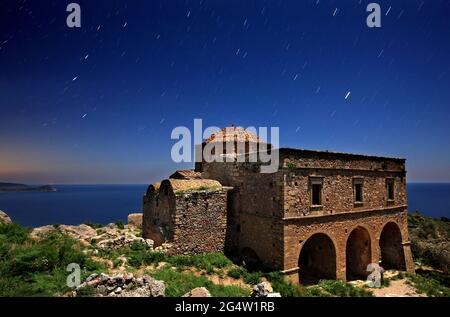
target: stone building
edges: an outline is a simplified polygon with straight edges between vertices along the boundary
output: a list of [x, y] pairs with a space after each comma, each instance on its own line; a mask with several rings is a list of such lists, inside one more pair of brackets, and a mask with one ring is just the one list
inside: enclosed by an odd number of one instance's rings
[[252, 149], [271, 148], [256, 136], [241, 129], [232, 127], [222, 130], [204, 142], [202, 149], [216, 142], [233, 151], [225, 154], [229, 159], [225, 162], [208, 162], [204, 160], [196, 164], [195, 171], [179, 171], [160, 184], [150, 185], [144, 199], [144, 211], [143, 224], [144, 237], [153, 239], [156, 246], [166, 242], [172, 243], [171, 253], [186, 254], [208, 252], [224, 252], [232, 258], [243, 261], [247, 264], [281, 271], [295, 282], [307, 282], [322, 278], [349, 280], [368, 276], [367, 267], [370, 263], [380, 263], [386, 269], [393, 268], [410, 272], [414, 271], [407, 226], [406, 175], [405, 159], [285, 148], [278, 149], [280, 167], [277, 172], [269, 174], [260, 173], [261, 162], [242, 162], [237, 159], [241, 153], [236, 150], [242, 142], [246, 157]]

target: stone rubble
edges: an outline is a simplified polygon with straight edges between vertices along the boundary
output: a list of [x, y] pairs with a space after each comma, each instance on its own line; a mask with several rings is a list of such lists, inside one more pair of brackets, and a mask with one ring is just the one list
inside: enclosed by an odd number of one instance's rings
[[79, 241], [85, 245], [91, 245], [95, 244], [99, 250], [114, 249], [119, 249], [124, 247], [128, 247], [135, 243], [141, 243], [147, 246], [148, 249], [153, 249], [154, 242], [150, 239], [144, 239], [135, 235], [139, 233], [137, 232], [135, 227], [126, 225], [124, 229], [120, 229], [114, 224], [109, 224], [104, 227], [98, 229], [94, 229], [88, 225], [82, 224], [83, 225], [74, 226], [64, 225], [54, 226], [50, 225], [36, 228], [31, 232], [31, 238], [37, 240], [41, 239], [53, 231], [57, 230]]
[[281, 297], [281, 294], [279, 293], [274, 293], [273, 290], [272, 285], [268, 282], [261, 282], [253, 287], [251, 297]]
[[165, 297], [165, 283], [162, 281], [156, 280], [147, 275], [140, 277], [134, 277], [132, 273], [121, 273], [111, 276], [105, 273], [97, 274], [96, 273], [91, 275], [80, 285], [72, 292], [67, 296], [76, 297], [86, 288], [91, 288], [95, 297]]

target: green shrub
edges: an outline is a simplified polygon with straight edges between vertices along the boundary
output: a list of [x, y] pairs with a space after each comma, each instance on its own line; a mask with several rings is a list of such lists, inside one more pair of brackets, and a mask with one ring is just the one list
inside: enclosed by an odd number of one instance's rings
[[0, 224], [0, 237], [4, 238], [6, 243], [10, 243], [23, 244], [28, 238], [28, 234], [29, 236], [30, 229], [26, 229], [16, 224]]
[[232, 265], [232, 261], [227, 258], [226, 256], [221, 253], [207, 253], [209, 254], [204, 254], [185, 256], [181, 255], [168, 257], [165, 261], [172, 265], [178, 267], [193, 267], [197, 268], [201, 270], [205, 270], [209, 273], [213, 273], [217, 269], [222, 269], [228, 267]]
[[93, 223], [90, 221], [86, 221], [84, 224], [94, 229], [99, 229], [103, 227], [103, 225], [101, 224], [97, 224]]
[[296, 169], [297, 167], [298, 166], [294, 163], [291, 162], [287, 163], [287, 168], [292, 169]]
[[166, 255], [162, 253], [157, 252], [145, 251], [134, 251], [136, 252], [132, 252], [127, 255], [128, 261], [129, 264], [134, 267], [139, 267], [142, 265], [147, 265], [154, 264], [165, 261], [166, 259]]
[[115, 224], [119, 229], [123, 230], [125, 226], [124, 225], [123, 221], [119, 220], [120, 221], [116, 221]]
[[228, 269], [227, 275], [232, 278], [236, 279], [240, 279], [241, 278], [246, 274], [246, 270], [244, 268], [240, 267], [234, 267], [229, 270]]
[[243, 277], [245, 283], [252, 285], [255, 285], [261, 282], [262, 278], [262, 273], [260, 272], [246, 272]]

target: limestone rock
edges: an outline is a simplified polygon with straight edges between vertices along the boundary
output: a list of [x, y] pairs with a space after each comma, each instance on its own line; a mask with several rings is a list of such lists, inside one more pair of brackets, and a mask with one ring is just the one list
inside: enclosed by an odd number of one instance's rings
[[252, 297], [277, 297], [275, 296], [269, 296], [269, 294], [273, 293], [273, 289], [270, 283], [268, 282], [263, 282], [254, 286], [252, 290]]
[[129, 215], [128, 216], [128, 225], [133, 226], [138, 228], [142, 227], [143, 218], [143, 214], [141, 213], [134, 213]]
[[200, 288], [196, 288], [187, 293], [188, 294], [183, 295], [183, 297], [197, 297], [201, 298], [206, 297], [211, 297], [211, 295], [209, 291], [204, 287], [198, 287]]
[[144, 239], [135, 235], [139, 233], [138, 232], [135, 227], [127, 226], [123, 229], [118, 228], [115, 224], [110, 224], [97, 230], [87, 225], [82, 224], [78, 226], [61, 225], [57, 226], [45, 226], [33, 229], [31, 233], [31, 237], [36, 240], [40, 240], [46, 236], [51, 232], [56, 230], [71, 237], [79, 241], [83, 244], [88, 245], [95, 243], [98, 249], [119, 249], [124, 247], [128, 247], [137, 242], [146, 245], [148, 249], [153, 249], [154, 240], [148, 239]]
[[5, 213], [4, 212], [0, 210], [0, 224], [11, 224], [12, 222], [11, 218]]
[[84, 244], [89, 244], [96, 235], [96, 230], [87, 225], [81, 224], [83, 225], [75, 226], [68, 225], [52, 226], [51, 225], [35, 228], [34, 228], [30, 235], [32, 239], [38, 240], [43, 238], [51, 232], [57, 230], [64, 234], [66, 234], [72, 238], [78, 240]]
[[156, 280], [149, 276], [145, 275], [142, 277], [135, 278], [132, 273], [120, 273], [112, 276], [103, 273], [101, 274], [93, 274], [86, 279], [81, 285], [77, 287], [75, 291], [69, 293], [67, 296], [71, 296], [75, 297], [84, 289], [88, 287], [92, 289], [94, 297], [165, 297], [165, 282]]
[[140, 243], [146, 245], [148, 249], [152, 249], [153, 247], [153, 240], [149, 239], [144, 239], [140, 237], [137, 237], [133, 235], [128, 235], [130, 236], [121, 236], [115, 239], [108, 239], [100, 241], [97, 245], [98, 248], [103, 250], [108, 249], [118, 249], [131, 246], [132, 244], [136, 243]]

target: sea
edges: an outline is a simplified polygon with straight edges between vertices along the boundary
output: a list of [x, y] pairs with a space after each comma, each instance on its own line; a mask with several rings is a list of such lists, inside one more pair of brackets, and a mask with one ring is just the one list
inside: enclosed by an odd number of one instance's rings
[[[0, 209], [8, 214], [15, 222], [27, 227], [36, 227], [51, 224], [68, 224], [75, 225], [87, 222], [103, 224], [119, 221], [126, 223], [128, 214], [142, 211], [143, 197], [148, 185], [54, 185], [56, 192], [32, 192], [0, 193]], [[450, 218], [450, 183], [411, 183], [407, 185], [408, 209], [411, 212], [419, 211], [425, 215], [437, 218], [445, 217]]]

